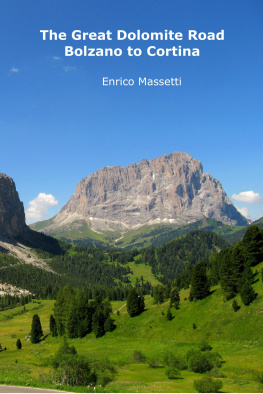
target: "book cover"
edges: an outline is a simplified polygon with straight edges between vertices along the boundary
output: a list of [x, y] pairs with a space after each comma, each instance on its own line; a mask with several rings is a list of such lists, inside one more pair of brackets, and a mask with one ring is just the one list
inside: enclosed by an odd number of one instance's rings
[[[185, 152], [202, 163], [204, 173], [208, 173], [220, 181], [229, 199], [248, 222], [256, 221], [263, 216], [262, 202], [263, 82], [263, 0], [115, 0], [111, 1], [69, 0], [7, 0], [0, 4], [1, 84], [0, 125], [1, 129], [1, 172], [13, 177], [21, 200], [24, 204], [27, 224], [50, 219], [65, 206], [80, 180], [104, 167], [125, 166], [177, 152]], [[121, 376], [112, 390], [167, 391], [191, 392], [193, 388], [192, 376], [170, 381], [161, 368], [151, 369], [144, 368], [144, 377], [140, 375], [141, 364], [121, 370], [121, 356], [115, 356]], [[260, 366], [250, 353], [252, 360], [251, 374], [249, 364], [239, 360], [241, 366], [235, 375], [234, 367], [228, 371], [226, 390], [246, 392], [259, 390], [255, 379], [249, 375], [259, 372]], [[115, 337], [113, 344], [105, 342], [107, 356], [117, 352], [118, 341]], [[157, 356], [152, 350], [143, 345], [143, 353]], [[229, 363], [234, 362], [227, 347], [225, 358]], [[130, 359], [122, 349], [125, 366]], [[235, 340], [234, 347], [246, 345], [241, 341]], [[156, 352], [163, 352], [163, 347], [158, 345]], [[150, 320], [145, 330], [152, 330]], [[123, 347], [129, 349], [127, 337]], [[158, 343], [164, 339], [153, 336]], [[243, 380], [240, 370], [246, 370]], [[217, 348], [215, 336], [212, 345]], [[91, 341], [91, 349], [97, 346]], [[190, 337], [185, 333], [186, 343]]]

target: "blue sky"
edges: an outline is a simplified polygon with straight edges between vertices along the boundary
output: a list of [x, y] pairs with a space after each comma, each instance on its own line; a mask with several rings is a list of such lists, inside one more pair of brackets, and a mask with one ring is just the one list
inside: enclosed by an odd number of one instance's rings
[[[33, 210], [40, 207], [39, 217], [48, 218], [57, 212], [75, 191], [76, 184], [84, 177], [106, 165], [126, 165], [177, 151], [187, 152], [203, 163], [204, 171], [219, 179], [228, 195], [238, 208], [246, 208], [250, 217], [255, 219], [263, 215], [262, 157], [263, 127], [263, 0], [129, 0], [99, 1], [79, 0], [9, 0], [1, 3], [0, 26], [1, 59], [0, 68], [0, 97], [1, 165], [0, 170], [13, 178], [25, 207], [33, 200]], [[110, 30], [115, 34], [117, 29], [133, 32], [139, 29], [145, 32], [171, 30], [184, 33], [184, 40], [155, 42], [144, 41], [73, 41], [70, 37], [72, 31], [96, 32]], [[182, 87], [102, 87], [102, 79], [105, 75], [111, 78], [163, 78], [182, 77]], [[121, 47], [124, 53], [122, 57], [64, 57], [64, 45], [96, 47]], [[145, 52], [149, 45], [164, 47], [179, 46], [200, 48], [200, 57], [148, 57]], [[225, 41], [187, 41], [187, 30], [202, 32], [217, 32], [224, 29]], [[43, 41], [39, 30], [51, 30], [58, 32], [67, 32], [67, 41]], [[125, 52], [128, 45], [139, 47], [144, 51], [141, 57], [128, 57]]]

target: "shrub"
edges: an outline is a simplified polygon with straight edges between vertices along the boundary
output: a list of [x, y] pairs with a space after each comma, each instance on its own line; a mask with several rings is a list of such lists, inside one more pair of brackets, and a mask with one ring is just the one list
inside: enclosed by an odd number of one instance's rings
[[177, 379], [179, 378], [181, 374], [179, 370], [177, 368], [173, 367], [168, 367], [165, 371], [166, 374], [169, 379]]
[[214, 369], [215, 368], [220, 368], [222, 364], [222, 357], [219, 353], [215, 352], [209, 352], [207, 354], [206, 352], [206, 357], [212, 364]]
[[200, 351], [196, 351], [189, 359], [188, 362], [188, 366], [190, 370], [196, 373], [203, 373], [208, 371], [212, 369], [213, 367], [213, 363], [209, 359], [207, 356], [207, 355]]
[[202, 341], [199, 346], [199, 349], [202, 351], [208, 351], [212, 350], [212, 348], [206, 341]]
[[103, 386], [103, 387], [114, 379], [116, 374], [116, 370], [109, 360], [95, 361], [97, 362], [92, 363], [84, 356], [79, 356], [73, 346], [69, 346], [66, 339], [64, 337], [64, 341], [52, 361], [52, 365], [54, 369], [49, 375], [43, 375], [42, 378], [47, 383], [60, 384], [71, 386], [86, 386], [90, 384], [97, 384]]
[[207, 372], [208, 375], [215, 378], [225, 378], [226, 376], [225, 374], [220, 371], [216, 368], [214, 369], [210, 370], [212, 371]]
[[193, 323], [193, 327], [192, 325], [193, 329], [194, 329], [198, 328], [197, 327], [195, 323]]
[[187, 369], [187, 364], [185, 360], [182, 356], [175, 355], [171, 353], [169, 353], [164, 356], [164, 363], [166, 366], [173, 367], [180, 370], [184, 370]]
[[259, 383], [263, 385], [263, 372], [259, 372], [256, 374], [256, 378]]
[[203, 393], [215, 393], [219, 392], [220, 389], [222, 389], [223, 385], [222, 381], [211, 378], [213, 377], [206, 376], [202, 378], [194, 381], [194, 387], [198, 392]]
[[189, 358], [199, 352], [199, 351], [195, 349], [191, 349], [186, 353], [186, 357], [187, 363], [189, 360]]
[[89, 361], [84, 357], [79, 356], [76, 354], [68, 354], [64, 356], [54, 376], [56, 381], [61, 384], [65, 384], [71, 386], [84, 386], [94, 382], [95, 376], [91, 372]]
[[133, 359], [135, 363], [140, 363], [145, 361], [146, 359], [145, 355], [140, 351], [136, 350], [135, 350], [133, 354]]
[[151, 358], [153, 359], [150, 359], [148, 364], [150, 368], [160, 368], [161, 366], [160, 360], [156, 358]]
[[63, 339], [63, 342], [53, 358], [51, 360], [51, 366], [54, 368], [58, 368], [63, 361], [64, 357], [65, 357], [68, 355], [76, 355], [76, 350], [74, 346], [69, 346], [69, 345], [65, 336]]
[[94, 372], [93, 374], [96, 376], [96, 384], [104, 387], [105, 386], [109, 383], [115, 379], [116, 373], [117, 373], [115, 368], [111, 362], [107, 359], [103, 360], [101, 360], [96, 362], [93, 364]]

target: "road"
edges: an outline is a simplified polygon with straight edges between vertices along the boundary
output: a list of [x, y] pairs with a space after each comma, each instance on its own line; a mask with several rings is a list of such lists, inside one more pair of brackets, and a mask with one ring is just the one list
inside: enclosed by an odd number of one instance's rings
[[28, 387], [12, 386], [0, 385], [0, 393], [58, 393], [67, 393], [64, 391], [60, 391], [44, 389], [40, 389]]

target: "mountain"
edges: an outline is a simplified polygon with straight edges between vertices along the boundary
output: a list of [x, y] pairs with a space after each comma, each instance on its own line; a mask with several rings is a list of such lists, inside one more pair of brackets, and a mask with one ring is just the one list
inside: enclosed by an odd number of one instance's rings
[[23, 204], [20, 200], [15, 185], [14, 181], [8, 176], [0, 172], [0, 235], [7, 236], [18, 236], [23, 234], [26, 228], [25, 220], [25, 216]]
[[202, 163], [186, 153], [176, 152], [148, 161], [144, 159], [138, 164], [134, 163], [127, 167], [116, 166], [112, 167], [105, 167], [81, 180], [77, 186], [75, 192], [68, 202], [55, 217], [47, 221], [33, 225], [32, 228], [65, 239], [77, 239], [94, 237], [94, 233], [114, 233], [117, 237], [130, 230], [138, 229], [146, 225], [157, 225], [164, 224], [179, 227], [207, 218], [215, 219], [227, 225], [238, 226], [248, 225], [247, 221], [236, 209], [227, 196], [220, 182], [207, 173], [203, 173]]
[[50, 237], [32, 230], [25, 224], [25, 215], [23, 203], [21, 202], [13, 179], [6, 175], [7, 174], [0, 173], [0, 250], [1, 250], [12, 255], [26, 263], [31, 263], [39, 266], [44, 269], [50, 270], [46, 265], [35, 256], [32, 255], [30, 248], [40, 248], [46, 252], [58, 254], [62, 252], [58, 241]]

